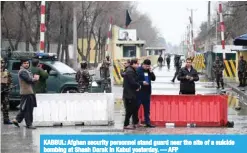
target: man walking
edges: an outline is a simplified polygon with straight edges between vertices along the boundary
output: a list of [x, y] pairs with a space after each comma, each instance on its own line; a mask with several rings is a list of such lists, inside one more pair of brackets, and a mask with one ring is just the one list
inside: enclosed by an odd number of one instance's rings
[[176, 78], [178, 74], [180, 69], [181, 69], [182, 65], [182, 60], [180, 58], [182, 57], [179, 56], [175, 58], [177, 59], [173, 61], [175, 61], [175, 65], [176, 71], [172, 80], [170, 80], [174, 83]]
[[186, 61], [186, 66], [180, 69], [180, 71], [179, 71], [177, 79], [180, 81], [180, 94], [195, 94], [195, 84], [194, 82], [199, 80], [199, 77], [197, 72], [192, 66], [192, 60], [189, 58], [187, 58]]
[[246, 71], [247, 65], [246, 60], [244, 60], [243, 56], [240, 56], [240, 60], [238, 64], [238, 73], [239, 81], [240, 83], [238, 87], [245, 87], [246, 85], [246, 77], [245, 79], [246, 75]]
[[39, 60], [37, 59], [32, 59], [32, 66], [31, 71], [33, 75], [37, 75], [39, 76], [39, 80], [36, 82], [35, 83], [33, 87], [35, 93], [46, 93], [47, 91], [47, 87], [46, 80], [47, 80], [49, 75], [47, 75], [49, 74], [40, 67], [38, 67], [39, 63]]
[[8, 108], [9, 102], [9, 91], [12, 84], [12, 79], [11, 75], [7, 70], [6, 68], [5, 70], [5, 62], [1, 57], [1, 101], [2, 107], [3, 119], [3, 123], [6, 124], [12, 124], [12, 123], [9, 119], [9, 112]]
[[[139, 83], [138, 82], [138, 73], [137, 75], [136, 70], [138, 67], [138, 60], [136, 59], [132, 59], [130, 62], [130, 66], [128, 67], [124, 76], [124, 82], [123, 97], [125, 100], [126, 105], [126, 109], [124, 125], [124, 129], [131, 129], [135, 128], [138, 123], [138, 108], [137, 93], [140, 89], [141, 87]], [[129, 124], [129, 120], [132, 115], [134, 127], [130, 127]]]
[[37, 107], [36, 99], [32, 86], [35, 82], [39, 80], [39, 76], [37, 75], [32, 76], [32, 73], [28, 70], [29, 66], [29, 61], [25, 59], [21, 60], [21, 66], [20, 70], [18, 74], [19, 83], [20, 87], [20, 94], [21, 98], [20, 107], [19, 113], [17, 115], [15, 120], [13, 120], [13, 124], [18, 127], [19, 127], [19, 122], [20, 124], [25, 117], [26, 127], [30, 129], [34, 129], [36, 128], [32, 125], [33, 119], [33, 111], [34, 107]]
[[163, 59], [161, 55], [160, 55], [158, 59], [158, 66], [161, 67], [162, 67], [163, 63]]
[[139, 92], [138, 93], [138, 100], [139, 106], [142, 104], [144, 108], [144, 112], [145, 120], [146, 127], [154, 127], [150, 122], [150, 99], [152, 90], [151, 81], [155, 81], [156, 77], [151, 68], [151, 62], [149, 59], [145, 59], [142, 65], [142, 66], [137, 69], [138, 77], [140, 84], [141, 84], [141, 88]]
[[225, 66], [223, 62], [219, 60], [219, 58], [217, 55], [216, 60], [213, 65], [213, 72], [214, 72], [216, 76], [217, 87], [219, 90], [220, 86], [220, 82], [223, 90], [224, 89], [223, 74], [223, 72], [225, 68]]
[[89, 72], [87, 69], [87, 65], [86, 61], [82, 61], [81, 65], [81, 69], [77, 71], [75, 78], [78, 83], [78, 89], [79, 93], [89, 92], [88, 91], [89, 87], [89, 83], [91, 80]]

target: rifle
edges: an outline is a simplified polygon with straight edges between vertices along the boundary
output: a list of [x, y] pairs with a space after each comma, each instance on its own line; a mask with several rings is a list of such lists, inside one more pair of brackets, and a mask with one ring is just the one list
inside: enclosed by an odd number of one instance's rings
[[19, 86], [17, 84], [15, 85], [10, 87], [6, 89], [1, 91], [1, 93], [6, 91], [10, 91], [8, 90], [15, 88], [13, 87]]

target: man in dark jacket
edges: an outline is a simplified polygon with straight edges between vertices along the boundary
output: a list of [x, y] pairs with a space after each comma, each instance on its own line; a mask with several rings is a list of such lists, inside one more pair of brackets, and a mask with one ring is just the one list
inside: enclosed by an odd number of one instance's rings
[[[124, 63], [124, 69], [121, 69], [120, 74], [121, 74], [121, 76], [124, 78], [125, 74], [126, 74], [126, 71], [130, 64], [130, 60], [128, 60]], [[124, 106], [126, 110], [126, 104], [124, 98], [122, 98], [124, 103]], [[124, 82], [123, 82], [123, 87], [124, 87]], [[124, 81], [124, 80], [123, 81]]]
[[137, 70], [139, 81], [141, 85], [141, 89], [138, 93], [138, 96], [139, 106], [142, 104], [144, 108], [144, 112], [145, 120], [146, 127], [154, 127], [150, 122], [150, 98], [152, 90], [151, 81], [155, 81], [156, 77], [151, 68], [151, 62], [149, 59], [145, 59], [142, 65], [142, 66], [137, 69]]
[[33, 88], [35, 93], [46, 93], [47, 91], [47, 85], [46, 80], [47, 80], [49, 75], [47, 75], [49, 74], [40, 67], [38, 67], [39, 63], [39, 60], [37, 59], [32, 59], [32, 66], [31, 70], [32, 74], [40, 76], [39, 77], [39, 81], [38, 81], [35, 83]]
[[133, 116], [133, 121], [134, 127], [138, 124], [138, 109], [137, 92], [140, 90], [141, 86], [138, 81], [138, 73], [137, 75], [136, 70], [138, 67], [138, 60], [136, 59], [134, 59], [130, 61], [130, 66], [128, 67], [124, 76], [124, 81], [123, 98], [125, 99], [126, 105], [126, 112], [124, 124], [124, 129], [132, 129], [133, 127], [130, 127], [129, 124], [130, 117]]
[[238, 87], [245, 87], [246, 83], [245, 74], [246, 76], [245, 72], [246, 74], [247, 63], [244, 59], [243, 56], [240, 56], [240, 59], [238, 65], [238, 73], [239, 81], [240, 83]]
[[176, 71], [172, 80], [170, 80], [174, 83], [176, 78], [178, 74], [180, 69], [181, 69], [182, 65], [182, 59], [181, 61], [180, 57], [179, 55], [175, 61], [175, 65]]
[[161, 66], [162, 68], [163, 63], [163, 59], [161, 55], [160, 55], [158, 59], [158, 66]]
[[186, 66], [180, 69], [177, 79], [180, 81], [180, 94], [195, 94], [195, 85], [194, 81], [198, 81], [199, 79], [198, 73], [197, 72], [192, 66], [192, 60], [189, 58], [187, 58], [186, 61]]
[[170, 55], [167, 55], [166, 60], [168, 69], [170, 69], [170, 65], [171, 57]]

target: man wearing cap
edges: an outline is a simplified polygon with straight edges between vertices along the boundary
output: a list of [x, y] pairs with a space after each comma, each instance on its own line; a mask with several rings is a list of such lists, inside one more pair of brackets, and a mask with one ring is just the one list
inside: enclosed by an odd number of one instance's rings
[[86, 61], [82, 61], [80, 70], [77, 71], [75, 78], [78, 83], [78, 89], [79, 93], [83, 93], [88, 91], [89, 85], [90, 80], [91, 82], [91, 78], [88, 70], [87, 69], [87, 65]]
[[220, 81], [221, 83], [222, 89], [224, 89], [223, 74], [224, 68], [225, 70], [225, 66], [223, 62], [219, 60], [219, 58], [217, 55], [216, 60], [213, 65], [213, 72], [214, 72], [216, 76], [217, 87], [219, 90], [220, 86]]
[[150, 122], [150, 99], [152, 90], [151, 81], [155, 81], [156, 77], [152, 70], [151, 66], [151, 62], [149, 59], [145, 59], [142, 65], [137, 69], [138, 79], [141, 85], [141, 88], [139, 92], [138, 93], [138, 97], [139, 107], [142, 103], [144, 110], [145, 121], [146, 127], [154, 127]]
[[2, 107], [3, 119], [3, 123], [6, 124], [12, 124], [12, 123], [9, 119], [8, 104], [9, 106], [9, 91], [12, 83], [12, 79], [11, 75], [7, 70], [6, 68], [5, 70], [5, 62], [1, 57], [1, 101]]
[[246, 83], [245, 76], [246, 76], [245, 72], [246, 74], [246, 69], [247, 65], [246, 60], [245, 61], [243, 57], [241, 54], [240, 59], [238, 65], [238, 73], [239, 81], [240, 83], [238, 87], [245, 87]]

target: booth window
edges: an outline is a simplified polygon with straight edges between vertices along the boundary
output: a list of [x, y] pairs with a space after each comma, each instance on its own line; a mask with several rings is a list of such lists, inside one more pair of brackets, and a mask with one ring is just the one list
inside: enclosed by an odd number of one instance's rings
[[152, 50], [147, 51], [149, 52], [149, 55], [152, 55]]
[[136, 57], [136, 46], [123, 46], [123, 57]]

